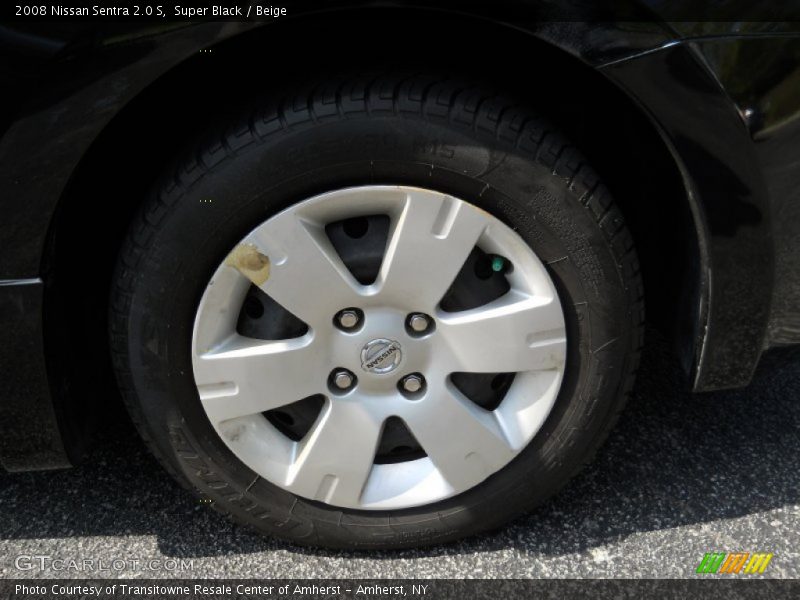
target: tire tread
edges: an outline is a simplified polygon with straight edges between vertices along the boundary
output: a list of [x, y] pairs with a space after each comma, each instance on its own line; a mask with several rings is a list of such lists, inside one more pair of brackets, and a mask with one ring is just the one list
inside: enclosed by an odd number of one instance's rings
[[[549, 169], [564, 181], [601, 230], [614, 257], [619, 277], [628, 298], [628, 314], [631, 339], [625, 376], [621, 380], [617, 401], [601, 418], [600, 435], [596, 435], [585, 455], [584, 464], [590, 461], [617, 421], [631, 392], [644, 340], [644, 296], [639, 263], [631, 235], [608, 190], [577, 149], [542, 119], [519, 104], [482, 87], [439, 78], [425, 74], [371, 77], [355, 77], [323, 82], [277, 100], [269, 99], [255, 103], [243, 119], [215, 130], [207, 140], [177, 162], [156, 185], [132, 223], [118, 260], [110, 300], [110, 338], [113, 363], [122, 395], [133, 424], [163, 467], [188, 490], [198, 491], [160, 449], [140, 407], [130, 366], [127, 346], [128, 316], [139, 270], [143, 268], [150, 242], [160, 225], [195, 182], [232, 160], [246, 147], [265, 143], [274, 136], [285, 135], [298, 128], [321, 121], [369, 115], [392, 115], [437, 120], [486, 136], [496, 143], [509, 144]], [[245, 500], [248, 489], [229, 491], [225, 496], [252, 518], [256, 504]], [[319, 541], [294, 538], [289, 527], [284, 535], [301, 544], [315, 544]], [[201, 461], [200, 457], [188, 448], [181, 453], [184, 459]], [[214, 505], [236, 521], [249, 525], [248, 520]], [[215, 476], [209, 472], [200, 477], [211, 488]], [[419, 539], [406, 544], [394, 544], [390, 547], [419, 545]], [[583, 465], [575, 465], [567, 477], [571, 477]], [[550, 455], [549, 460], [558, 462], [558, 456]]]

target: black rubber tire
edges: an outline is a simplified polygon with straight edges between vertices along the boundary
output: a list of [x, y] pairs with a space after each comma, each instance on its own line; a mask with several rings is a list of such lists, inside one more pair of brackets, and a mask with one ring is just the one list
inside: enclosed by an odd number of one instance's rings
[[[632, 385], [643, 340], [643, 290], [633, 241], [609, 193], [576, 149], [530, 109], [479, 87], [432, 77], [399, 75], [321, 83], [300, 94], [263, 103], [184, 157], [153, 190], [131, 227], [118, 261], [111, 298], [111, 341], [114, 365], [130, 414], [149, 447], [176, 479], [211, 501], [214, 507], [259, 530], [299, 544], [337, 548], [397, 548], [449, 541], [497, 527], [552, 495], [587, 462], [612, 427]], [[228, 450], [204, 416], [193, 380], [190, 353], [192, 326], [199, 300], [215, 268], [250, 229], [296, 201], [343, 187], [377, 183], [415, 185], [444, 192], [479, 205], [513, 227], [548, 266], [564, 306], [568, 336], [567, 371], [554, 408], [536, 438], [505, 468], [466, 493], [428, 506], [390, 512], [340, 509], [294, 496], [255, 475]]]

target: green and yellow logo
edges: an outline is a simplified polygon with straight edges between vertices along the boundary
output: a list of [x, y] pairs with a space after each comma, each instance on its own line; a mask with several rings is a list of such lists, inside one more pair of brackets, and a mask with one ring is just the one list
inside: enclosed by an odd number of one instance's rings
[[749, 553], [745, 552], [733, 553], [720, 553], [706, 553], [697, 568], [695, 573], [708, 574], [759, 574], [763, 573], [773, 557], [773, 553]]

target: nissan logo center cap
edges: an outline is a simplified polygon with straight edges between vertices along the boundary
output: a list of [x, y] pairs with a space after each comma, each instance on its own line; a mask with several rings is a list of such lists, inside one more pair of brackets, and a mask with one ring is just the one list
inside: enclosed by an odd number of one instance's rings
[[402, 351], [400, 343], [391, 339], [379, 338], [370, 341], [361, 349], [361, 366], [365, 371], [376, 374], [384, 374], [392, 371], [400, 364], [402, 357]]

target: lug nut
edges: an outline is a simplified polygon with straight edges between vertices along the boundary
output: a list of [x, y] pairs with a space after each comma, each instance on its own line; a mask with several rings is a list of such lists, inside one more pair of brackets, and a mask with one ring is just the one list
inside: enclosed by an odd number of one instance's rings
[[408, 322], [411, 329], [417, 333], [421, 333], [427, 330], [430, 324], [430, 321], [428, 316], [421, 313], [416, 313], [411, 315]]
[[340, 326], [345, 329], [351, 329], [357, 326], [360, 320], [360, 315], [355, 309], [346, 309], [339, 312], [337, 316], [337, 321]]
[[412, 374], [407, 376], [402, 380], [401, 385], [403, 389], [407, 392], [411, 393], [415, 393], [421, 390], [424, 384], [424, 380], [422, 376], [418, 374]]
[[346, 390], [352, 386], [354, 382], [354, 378], [353, 374], [349, 371], [345, 369], [339, 369], [334, 371], [332, 379], [334, 385], [338, 388], [342, 390]]

